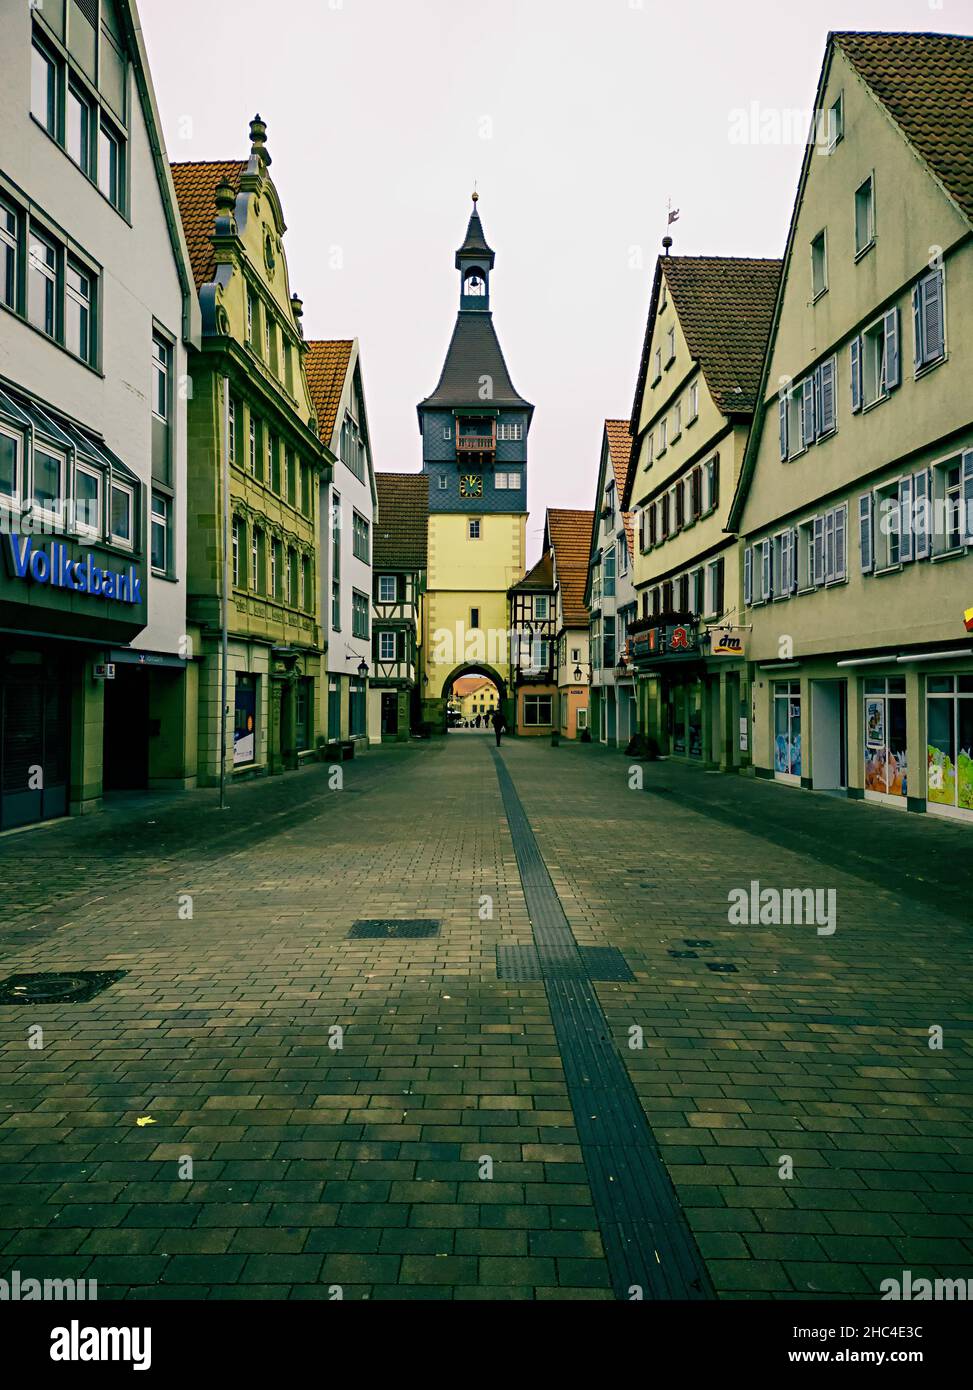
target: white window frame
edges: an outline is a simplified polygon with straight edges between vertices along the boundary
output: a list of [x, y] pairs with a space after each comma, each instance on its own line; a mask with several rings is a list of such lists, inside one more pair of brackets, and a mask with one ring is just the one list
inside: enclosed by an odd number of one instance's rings
[[[389, 630], [383, 630], [378, 633], [379, 639], [379, 660], [383, 662], [394, 662], [396, 659], [397, 645], [395, 631]], [[386, 638], [391, 642], [391, 651], [386, 650]]]
[[697, 420], [699, 413], [699, 389], [698, 382], [693, 381], [689, 388], [688, 398], [689, 402], [687, 423], [687, 427]]
[[[172, 499], [156, 488], [151, 488], [150, 493], [149, 548], [150, 567], [153, 573], [168, 574], [171, 569], [171, 531]], [[160, 524], [163, 529], [165, 550], [163, 566], [156, 566], [152, 561], [152, 540], [153, 528]], [[158, 497], [162, 499], [166, 507], [164, 512], [157, 511], [155, 499]]]
[[469, 518], [467, 524], [469, 540], [480, 540], [482, 537], [481, 519], [477, 518]]
[[[874, 246], [876, 238], [875, 177], [871, 170], [855, 191], [854, 198], [855, 246], [855, 257], [856, 261], [866, 254]], [[868, 187], [868, 200], [866, 212], [866, 235], [864, 240], [860, 240], [859, 213], [859, 195]]]
[[671, 326], [667, 331], [667, 344], [668, 357], [665, 364], [666, 368], [670, 367], [675, 360], [676, 354], [675, 331], [675, 327]]
[[[133, 486], [118, 479], [112, 478], [109, 491], [108, 522], [111, 544], [129, 550], [133, 550], [135, 542], [135, 491]], [[129, 502], [129, 518], [131, 535], [129, 539], [122, 537], [115, 532], [113, 524], [113, 494], [117, 491], [127, 495]]]
[[12, 493], [8, 494], [4, 493], [0, 494], [0, 504], [13, 508], [19, 507], [24, 490], [24, 454], [25, 444], [23, 435], [5, 424], [0, 423], [0, 434], [14, 442], [16, 451], [15, 456], [15, 470]]
[[[58, 523], [62, 523], [67, 479], [67, 458], [64, 451], [35, 438], [32, 449], [30, 491], [29, 495], [31, 510]], [[38, 452], [59, 462], [58, 496], [56, 504], [53, 508], [38, 502], [35, 497], [35, 479], [34, 458]]]
[[[828, 262], [828, 242], [827, 227], [820, 230], [811, 240], [810, 246], [811, 262], [811, 280], [812, 302], [817, 302], [822, 296], [828, 292], [829, 285]], [[820, 288], [816, 288], [816, 254], [815, 249], [820, 241], [822, 248], [821, 266], [823, 273], [823, 281]]]
[[828, 137], [827, 152], [831, 154], [844, 136], [844, 111], [843, 92], [839, 92], [834, 103], [828, 108]]
[[[395, 575], [380, 574], [379, 577], [379, 602], [385, 604], [397, 602], [397, 579]], [[387, 581], [391, 584], [392, 592], [390, 597], [384, 590]]]
[[[77, 461], [75, 467], [74, 510], [74, 529], [80, 535], [96, 538], [100, 538], [102, 534], [103, 492], [103, 476], [100, 470]], [[77, 478], [78, 474], [94, 479], [96, 486], [96, 499], [95, 503], [97, 520], [94, 526], [80, 519], [77, 495]]]

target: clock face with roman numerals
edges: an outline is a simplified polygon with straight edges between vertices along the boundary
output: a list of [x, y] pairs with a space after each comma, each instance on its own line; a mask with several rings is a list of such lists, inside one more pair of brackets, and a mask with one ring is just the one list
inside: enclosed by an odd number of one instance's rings
[[460, 478], [459, 489], [461, 498], [480, 498], [483, 494], [483, 481], [482, 477], [474, 475], [464, 475]]

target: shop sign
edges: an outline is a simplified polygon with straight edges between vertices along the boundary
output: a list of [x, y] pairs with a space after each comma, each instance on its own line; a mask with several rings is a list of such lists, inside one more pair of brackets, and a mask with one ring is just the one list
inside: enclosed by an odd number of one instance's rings
[[680, 656], [696, 654], [699, 650], [698, 631], [694, 624], [674, 624], [667, 626], [650, 628], [646, 631], [630, 635], [629, 640], [632, 657], [636, 661], [645, 661], [665, 656]]
[[710, 656], [726, 656], [742, 658], [744, 654], [744, 640], [742, 635], [733, 632], [712, 630], [710, 634]]
[[96, 680], [113, 680], [115, 677], [115, 665], [112, 663], [96, 663], [93, 668], [93, 678]]
[[141, 578], [133, 565], [129, 565], [126, 573], [97, 566], [90, 552], [84, 559], [72, 559], [67, 544], [53, 541], [44, 548], [34, 546], [32, 538], [7, 534], [9, 566], [13, 577], [71, 591], [133, 605], [142, 604]]

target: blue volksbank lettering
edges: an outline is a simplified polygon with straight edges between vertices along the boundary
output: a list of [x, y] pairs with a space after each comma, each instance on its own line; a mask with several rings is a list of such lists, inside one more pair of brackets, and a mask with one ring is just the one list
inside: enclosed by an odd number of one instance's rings
[[6, 540], [9, 548], [14, 575], [21, 579], [29, 578], [39, 583], [131, 604], [140, 604], [142, 600], [141, 579], [136, 573], [134, 566], [129, 566], [127, 573], [113, 571], [94, 564], [92, 555], [88, 554], [83, 560], [71, 560], [66, 544], [54, 541], [45, 549], [35, 549], [31, 538], [8, 534]]

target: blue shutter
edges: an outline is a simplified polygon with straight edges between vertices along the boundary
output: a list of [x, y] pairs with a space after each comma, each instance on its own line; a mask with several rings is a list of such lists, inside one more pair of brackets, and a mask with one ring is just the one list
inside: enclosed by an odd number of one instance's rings
[[899, 546], [899, 557], [900, 563], [911, 562], [914, 557], [913, 524], [912, 507], [912, 477], [910, 475], [900, 480], [898, 492], [899, 530], [900, 541]]
[[812, 581], [814, 585], [819, 586], [823, 584], [825, 580], [824, 531], [824, 519], [816, 516], [813, 521], [812, 570]]
[[845, 503], [834, 510], [834, 579], [841, 580], [846, 579], [846, 549], [847, 507]]
[[836, 425], [835, 412], [835, 359], [831, 358], [818, 367], [816, 377], [818, 383], [816, 425], [817, 423], [817, 437], [820, 438], [834, 431]]
[[779, 424], [780, 446], [780, 457], [782, 461], [786, 461], [788, 457], [788, 394], [782, 387], [779, 397]]
[[962, 473], [960, 533], [963, 542], [969, 545], [973, 545], [973, 450], [964, 452], [962, 459]]
[[[744, 603], [746, 607], [752, 605], [753, 591], [753, 549], [749, 546], [745, 546], [744, 551]], [[698, 579], [697, 581], [697, 595], [698, 593]]]
[[852, 407], [853, 414], [861, 411], [863, 391], [862, 386], [862, 340], [860, 336], [851, 341], [850, 350]]
[[943, 356], [944, 348], [943, 291], [943, 275], [941, 270], [937, 270], [922, 282], [922, 296], [923, 362], [927, 363], [937, 360]]
[[925, 469], [913, 474], [913, 505], [915, 560], [927, 559], [931, 553], [931, 523], [930, 510], [931, 488], [931, 470]]
[[914, 365], [917, 370], [923, 364], [923, 342], [921, 305], [922, 301], [921, 284], [917, 284], [913, 287], [912, 296], [914, 344]]
[[802, 443], [805, 448], [813, 444], [816, 438], [815, 419], [814, 378], [807, 378], [802, 385], [803, 398], [802, 413]]
[[859, 497], [859, 527], [860, 565], [862, 573], [867, 573], [874, 570], [873, 517], [873, 495], [870, 491]]
[[901, 379], [899, 319], [899, 311], [896, 306], [884, 315], [884, 372], [886, 389], [891, 390], [900, 385]]
[[771, 539], [766, 539], [761, 542], [762, 550], [762, 591], [761, 596], [764, 601], [770, 600], [773, 595]]
[[790, 593], [797, 593], [799, 580], [798, 566], [799, 546], [799, 531], [796, 527], [791, 530], [791, 543], [790, 547], [791, 557], [791, 580]]

